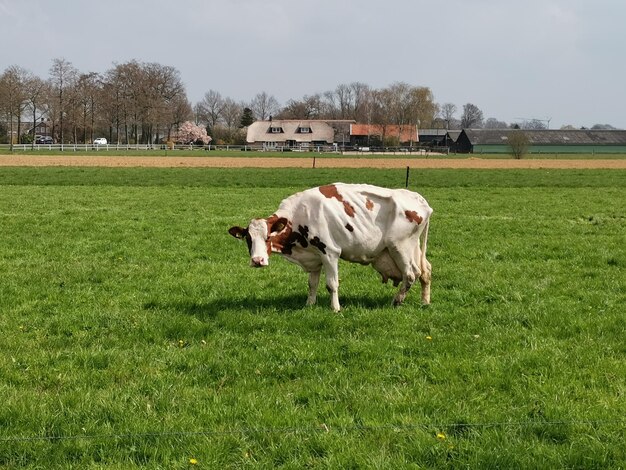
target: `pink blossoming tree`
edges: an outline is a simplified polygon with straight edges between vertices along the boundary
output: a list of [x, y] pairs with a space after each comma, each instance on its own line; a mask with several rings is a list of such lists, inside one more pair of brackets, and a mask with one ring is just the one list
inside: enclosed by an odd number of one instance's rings
[[207, 134], [206, 128], [197, 125], [190, 121], [185, 121], [180, 125], [178, 130], [173, 136], [176, 142], [178, 142], [186, 144], [200, 142], [200, 141], [206, 145], [213, 139]]

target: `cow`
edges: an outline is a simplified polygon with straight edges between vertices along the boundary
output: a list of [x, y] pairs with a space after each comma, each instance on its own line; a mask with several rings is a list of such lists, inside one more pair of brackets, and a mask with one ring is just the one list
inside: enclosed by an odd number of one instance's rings
[[270, 253], [277, 253], [298, 265], [309, 274], [307, 305], [315, 305], [321, 269], [325, 271], [326, 285], [331, 297], [331, 308], [336, 312], [340, 311], [338, 292], [338, 259], [371, 266], [381, 274], [383, 283], [391, 282], [400, 288], [393, 300], [394, 305], [401, 305], [412, 285], [418, 278], [422, 287], [421, 298], [423, 305], [430, 304], [431, 265], [426, 256], [429, 221], [433, 210], [420, 194], [404, 189], [389, 189], [366, 184], [354, 184], [334, 183], [305, 190], [288, 197], [281, 202], [277, 210], [269, 217], [252, 219], [246, 228], [235, 226], [228, 230], [233, 237], [246, 240], [250, 257], [250, 266], [259, 268], [268, 266]]

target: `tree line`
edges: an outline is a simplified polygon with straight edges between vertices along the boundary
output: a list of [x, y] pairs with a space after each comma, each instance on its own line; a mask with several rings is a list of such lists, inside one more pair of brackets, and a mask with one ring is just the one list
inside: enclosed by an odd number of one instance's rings
[[[270, 94], [261, 91], [249, 102], [236, 101], [213, 90], [207, 91], [198, 103], [192, 104], [187, 97], [185, 87], [178, 70], [170, 66], [133, 60], [112, 67], [104, 73], [81, 72], [67, 60], [60, 58], [53, 60], [46, 80], [17, 65], [9, 66], [0, 76], [0, 142], [6, 142], [13, 135], [13, 142], [30, 143], [35, 136], [31, 131], [41, 122], [47, 123], [47, 133], [58, 143], [86, 143], [104, 135], [111, 143], [152, 144], [172, 139], [184, 123], [190, 121], [205, 128], [215, 143], [236, 144], [245, 143], [245, 127], [256, 120], [279, 119], [304, 119], [347, 120], [383, 126], [418, 126], [422, 128], [507, 128], [515, 126], [494, 118], [485, 119], [479, 107], [471, 103], [463, 105], [461, 111], [452, 103], [437, 104], [429, 88], [399, 81], [379, 90], [360, 82], [339, 85], [333, 90], [288, 100], [283, 106]], [[536, 129], [546, 127], [542, 120], [528, 120], [517, 127]]]

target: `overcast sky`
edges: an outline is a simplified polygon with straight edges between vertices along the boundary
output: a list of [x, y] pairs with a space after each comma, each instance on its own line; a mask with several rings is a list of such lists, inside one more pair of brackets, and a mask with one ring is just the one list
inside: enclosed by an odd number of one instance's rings
[[16, 64], [46, 79], [54, 58], [65, 58], [81, 72], [102, 72], [133, 59], [175, 67], [180, 73], [192, 105], [211, 89], [238, 101], [248, 101], [263, 90], [281, 102], [334, 89], [338, 85], [359, 81], [378, 89], [399, 81], [431, 88], [437, 103], [455, 103], [460, 111], [465, 103], [473, 103], [482, 109], [485, 118], [493, 117], [510, 123], [522, 118], [551, 119], [551, 129], [569, 124], [588, 127], [600, 123], [626, 129], [626, 0], [403, 0], [169, 0], [58, 0], [0, 0], [0, 21], [3, 43], [0, 53], [0, 72]]

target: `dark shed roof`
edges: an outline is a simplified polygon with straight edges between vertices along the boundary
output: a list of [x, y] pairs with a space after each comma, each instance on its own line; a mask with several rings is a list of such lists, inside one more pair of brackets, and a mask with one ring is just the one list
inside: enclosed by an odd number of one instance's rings
[[499, 145], [506, 144], [511, 133], [516, 132], [522, 132], [528, 137], [530, 145], [626, 145], [626, 130], [524, 130], [502, 129], [465, 129], [464, 131], [472, 145]]
[[456, 142], [458, 139], [462, 131], [460, 130], [449, 130], [447, 134], [450, 139], [454, 142]]

